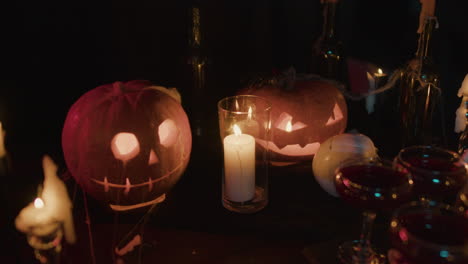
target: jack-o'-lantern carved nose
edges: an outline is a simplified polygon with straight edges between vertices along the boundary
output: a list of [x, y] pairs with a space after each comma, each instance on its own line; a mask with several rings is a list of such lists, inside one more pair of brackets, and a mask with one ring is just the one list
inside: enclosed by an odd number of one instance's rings
[[151, 150], [149, 157], [148, 165], [152, 165], [158, 163], [159, 161], [159, 160], [155, 152], [153, 151], [155, 150]]
[[124, 162], [133, 159], [140, 151], [140, 146], [138, 140], [134, 134], [126, 132], [122, 132], [115, 135], [111, 142], [111, 149], [115, 158]]

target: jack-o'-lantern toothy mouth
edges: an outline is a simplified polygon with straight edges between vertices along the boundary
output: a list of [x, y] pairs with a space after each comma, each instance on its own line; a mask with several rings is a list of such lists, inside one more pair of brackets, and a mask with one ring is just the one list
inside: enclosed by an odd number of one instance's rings
[[183, 164], [183, 162], [181, 162], [180, 164], [173, 169], [162, 176], [156, 179], [153, 179], [149, 176], [148, 181], [140, 183], [135, 184], [131, 184], [131, 182], [128, 177], [126, 178], [125, 183], [126, 184], [120, 184], [112, 183], [108, 181], [107, 177], [104, 177], [103, 181], [102, 181], [95, 179], [91, 179], [91, 180], [99, 185], [101, 185], [104, 187], [104, 191], [107, 192], [109, 191], [110, 187], [124, 189], [124, 194], [127, 195], [130, 191], [131, 188], [135, 188], [139, 187], [148, 186], [149, 191], [151, 192], [154, 184], [161, 181], [170, 176], [180, 168]]
[[274, 142], [262, 140], [260, 139], [256, 139], [257, 143], [261, 145], [262, 147], [267, 148], [267, 146], [269, 150], [282, 155], [297, 157], [314, 155], [318, 150], [320, 146], [320, 143], [316, 142], [307, 144], [305, 146], [301, 147], [299, 144], [287, 145], [282, 148], [279, 148]]

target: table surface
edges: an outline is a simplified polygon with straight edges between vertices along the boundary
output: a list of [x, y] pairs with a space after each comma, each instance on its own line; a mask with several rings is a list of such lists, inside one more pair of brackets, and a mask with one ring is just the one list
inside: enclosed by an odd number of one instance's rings
[[[361, 223], [361, 212], [324, 191], [317, 182], [312, 172], [312, 162], [308, 161], [284, 167], [271, 166], [269, 172], [269, 203], [266, 208], [254, 214], [239, 214], [228, 211], [222, 205], [221, 199], [222, 147], [219, 138], [217, 115], [213, 109], [219, 96], [215, 94], [207, 98], [207, 102], [197, 115], [191, 110], [193, 137], [191, 159], [185, 172], [172, 190], [168, 193], [165, 201], [155, 207], [146, 224], [135, 233], [128, 233], [145, 214], [145, 210], [127, 214], [116, 214], [84, 193], [67, 171], [62, 157], [58, 153], [54, 156], [74, 202], [74, 214], [78, 240], [75, 245], [65, 245], [61, 259], [63, 263], [93, 263], [93, 258], [99, 263], [115, 263], [113, 252], [114, 243], [129, 234], [129, 240], [139, 233], [143, 238], [143, 245], [123, 257], [121, 263], [317, 263], [325, 264], [336, 263], [336, 249], [341, 242], [359, 238]], [[34, 259], [31, 248], [27, 245], [25, 236], [14, 229], [13, 221], [19, 210], [34, 198], [24, 194], [35, 194], [36, 187], [42, 180], [30, 177], [36, 171], [41, 171], [39, 155], [13, 156], [11, 170], [14, 176], [5, 178], [4, 200], [8, 210], [3, 237], [11, 241], [0, 253], [7, 263], [32, 263]], [[373, 134], [380, 156], [391, 157], [400, 147], [384, 133], [373, 131], [368, 128], [376, 127], [390, 133], [392, 127], [367, 122], [369, 117], [362, 113], [363, 101], [359, 103], [348, 102], [349, 115], [348, 128], [357, 128]], [[372, 239], [384, 252], [387, 248], [388, 215], [378, 215], [374, 228]], [[197, 130], [193, 116], [204, 116]], [[86, 216], [86, 207], [89, 214], [89, 222]]]
[[[113, 263], [113, 245], [128, 234], [128, 240], [139, 234], [143, 237], [143, 245], [121, 258], [124, 262], [118, 263], [139, 263], [139, 257], [141, 252], [141, 263], [321, 263], [336, 263], [336, 249], [340, 242], [358, 238], [360, 230], [360, 211], [347, 205], [341, 200], [328, 194], [322, 189], [313, 176], [311, 162], [305, 162], [290, 166], [270, 168], [269, 203], [265, 209], [253, 214], [241, 214], [230, 212], [223, 207], [221, 201], [221, 173], [222, 161], [220, 153], [220, 142], [206, 145], [204, 137], [194, 137], [191, 159], [183, 177], [168, 194], [165, 201], [157, 205], [152, 213], [148, 214], [143, 211], [126, 214], [116, 214], [84, 193], [72, 178], [63, 174], [71, 196], [73, 197], [75, 222], [78, 239], [76, 245], [65, 245], [62, 255], [62, 263], [92, 263], [94, 253], [97, 263]], [[31, 263], [33, 258], [31, 249], [26, 243], [25, 236], [11, 229], [6, 235], [14, 239], [14, 246], [4, 252], [3, 257], [14, 263]], [[387, 248], [387, 237], [388, 215], [378, 215], [372, 238], [377, 245], [384, 250]], [[129, 232], [144, 215], [148, 216], [147, 224], [133, 232]], [[88, 210], [90, 227], [86, 223], [86, 206]]]
[[[157, 206], [148, 217], [147, 224], [136, 233], [129, 233], [129, 240], [137, 233], [143, 236], [143, 245], [123, 257], [121, 263], [316, 263], [322, 264], [335, 263], [337, 247], [342, 241], [358, 239], [361, 226], [361, 212], [324, 191], [317, 182], [312, 172], [312, 161], [281, 167], [271, 166], [269, 172], [269, 203], [266, 208], [254, 214], [241, 214], [230, 212], [222, 206], [221, 197], [222, 149], [215, 106], [221, 95], [216, 93], [206, 97], [206, 102], [198, 110], [192, 107], [189, 113], [193, 134], [191, 157], [187, 169], [173, 189], [168, 193], [165, 201]], [[116, 214], [84, 193], [67, 171], [61, 153], [53, 155], [59, 166], [59, 172], [66, 183], [74, 202], [74, 214], [78, 240], [75, 245], [65, 245], [61, 259], [63, 263], [93, 263], [93, 258], [98, 263], [116, 263], [113, 253], [115, 242], [120, 240], [145, 214], [144, 210], [128, 214]], [[35, 189], [43, 180], [32, 176], [41, 171], [39, 154], [27, 155], [26, 147], [10, 156], [13, 177], [5, 177], [2, 193], [7, 215], [1, 235], [9, 241], [0, 253], [7, 263], [34, 263], [33, 250], [27, 245], [25, 236], [15, 230], [13, 222], [20, 209], [34, 199]], [[398, 127], [386, 118], [371, 118], [364, 110], [364, 101], [348, 102], [348, 131], [354, 128], [370, 136], [383, 158], [392, 158], [400, 148], [397, 135]], [[373, 242], [384, 252], [388, 249], [388, 215], [377, 215], [372, 237]], [[204, 116], [197, 125], [193, 117]], [[390, 107], [384, 114], [395, 113]], [[86, 206], [89, 213], [89, 222], [86, 217]]]

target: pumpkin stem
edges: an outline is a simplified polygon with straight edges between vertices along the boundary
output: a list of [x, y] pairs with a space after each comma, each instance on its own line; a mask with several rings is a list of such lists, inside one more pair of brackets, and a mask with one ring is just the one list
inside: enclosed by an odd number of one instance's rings
[[121, 81], [117, 81], [113, 83], [113, 88], [115, 92], [119, 91], [120, 92], [124, 92], [126, 91], [124, 83], [120, 82]]
[[181, 96], [177, 89], [175, 88], [168, 88], [160, 86], [149, 86], [151, 87], [147, 87], [147, 89], [154, 89], [162, 92], [165, 93], [170, 96], [181, 104], [182, 104], [181, 100]]

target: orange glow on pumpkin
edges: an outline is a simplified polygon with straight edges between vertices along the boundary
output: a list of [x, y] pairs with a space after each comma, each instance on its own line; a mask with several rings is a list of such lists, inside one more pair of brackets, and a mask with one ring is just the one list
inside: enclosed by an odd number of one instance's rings
[[111, 149], [113, 153], [115, 158], [125, 162], [133, 158], [140, 152], [140, 148], [138, 140], [134, 134], [125, 132], [117, 133], [112, 140], [111, 145]]

